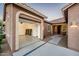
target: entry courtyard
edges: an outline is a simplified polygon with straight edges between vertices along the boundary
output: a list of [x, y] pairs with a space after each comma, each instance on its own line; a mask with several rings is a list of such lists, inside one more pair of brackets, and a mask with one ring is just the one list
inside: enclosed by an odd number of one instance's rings
[[[76, 12], [72, 13], [72, 10], [74, 11], [79, 5], [77, 4], [78, 5], [74, 7], [75, 9], [67, 9], [70, 7], [74, 5], [77, 5], [74, 3], [75, 4], [71, 4], [67, 5], [67, 3], [63, 3], [59, 4], [60, 3], [52, 4], [54, 3], [49, 4], [45, 3], [47, 4], [41, 3], [42, 4], [37, 3], [39, 4], [35, 4], [29, 3], [30, 4], [20, 3], [14, 3], [8, 4], [10, 3], [4, 3], [6, 4], [2, 4], [4, 5], [3, 14], [4, 14], [3, 19], [3, 32], [5, 36], [5, 39], [3, 39], [1, 52], [0, 55], [3, 56], [79, 56], [78, 41], [78, 31], [75, 31], [75, 32], [70, 30], [70, 29], [75, 30], [77, 29], [78, 30], [78, 26], [76, 21], [69, 21], [73, 19], [71, 16], [75, 13], [76, 15]], [[77, 16], [74, 16], [75, 20]], [[75, 38], [73, 37], [76, 37], [76, 40], [74, 40]], [[70, 20], [67, 18], [70, 17]], [[70, 11], [69, 13], [68, 15], [68, 11]]]

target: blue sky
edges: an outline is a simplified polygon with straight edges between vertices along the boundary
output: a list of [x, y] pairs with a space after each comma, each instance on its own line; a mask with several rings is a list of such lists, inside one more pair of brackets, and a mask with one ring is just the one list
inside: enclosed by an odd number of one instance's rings
[[1, 21], [3, 17], [3, 5], [4, 4], [0, 3], [0, 17]]
[[40, 12], [48, 17], [48, 19], [46, 20], [50, 21], [58, 18], [63, 17], [61, 9], [62, 8], [67, 4], [65, 3], [30, 3], [29, 5], [33, 8]]

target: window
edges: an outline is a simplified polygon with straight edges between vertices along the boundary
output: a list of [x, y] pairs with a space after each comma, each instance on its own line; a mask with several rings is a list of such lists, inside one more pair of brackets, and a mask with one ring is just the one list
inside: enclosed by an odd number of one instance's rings
[[48, 32], [51, 32], [51, 26], [52, 25], [48, 24]]

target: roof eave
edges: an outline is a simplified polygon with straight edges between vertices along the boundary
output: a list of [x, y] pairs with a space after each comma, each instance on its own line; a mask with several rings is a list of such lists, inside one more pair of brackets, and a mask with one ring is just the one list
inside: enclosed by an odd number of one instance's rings
[[66, 5], [61, 9], [63, 11], [67, 9], [73, 5], [74, 4], [76, 3], [70, 3]]
[[[27, 5], [26, 6], [25, 8], [23, 5], [17, 3], [13, 3], [15, 4], [28, 10], [29, 10], [34, 13], [40, 16], [45, 18], [46, 20], [47, 18], [48, 17], [39, 12]], [[27, 8], [26, 9], [26, 7], [27, 7]]]
[[66, 21], [67, 24], [68, 22], [68, 20], [66, 18], [66, 12], [68, 8], [75, 4], [76, 3], [70, 3], [66, 5], [61, 9], [62, 13], [63, 14]]

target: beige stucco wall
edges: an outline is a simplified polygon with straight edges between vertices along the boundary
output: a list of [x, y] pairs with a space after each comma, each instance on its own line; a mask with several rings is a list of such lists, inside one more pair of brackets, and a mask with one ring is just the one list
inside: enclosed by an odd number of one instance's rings
[[[13, 44], [12, 39], [12, 5], [7, 5], [6, 10], [6, 18], [4, 19], [6, 19], [5, 23], [6, 27], [5, 28], [6, 38], [9, 45], [12, 51], [12, 42]], [[10, 13], [9, 14], [9, 12], [10, 12]]]
[[19, 30], [19, 35], [25, 35], [26, 28], [27, 29], [32, 29], [33, 31], [34, 25], [35, 24], [23, 23], [21, 24], [20, 22], [18, 23], [19, 27], [17, 30]]
[[[45, 22], [44, 25], [44, 38], [46, 38], [52, 35], [52, 25], [48, 23]], [[48, 29], [48, 27], [49, 27], [49, 28]]]
[[[75, 50], [79, 50], [79, 8], [79, 4], [75, 4], [77, 5], [74, 5], [68, 9], [68, 47]], [[71, 21], [72, 22], [75, 21], [77, 22], [77, 25], [78, 27], [73, 27], [72, 29], [71, 25]]]

